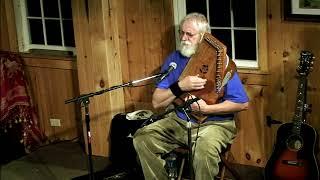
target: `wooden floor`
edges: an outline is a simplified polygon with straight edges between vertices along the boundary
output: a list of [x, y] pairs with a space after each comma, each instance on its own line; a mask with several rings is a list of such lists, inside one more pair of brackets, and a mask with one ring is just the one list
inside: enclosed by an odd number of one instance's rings
[[[84, 148], [77, 142], [67, 141], [57, 143], [44, 146], [31, 153], [1, 165], [0, 168], [0, 179], [3, 180], [68, 180], [88, 174], [88, 157], [84, 151]], [[109, 166], [110, 162], [107, 157], [101, 157], [93, 156], [93, 163], [94, 171], [96, 172], [104, 170], [105, 168]]]
[[[85, 180], [89, 179], [88, 174], [88, 155], [84, 152], [84, 148], [78, 141], [66, 141], [52, 144], [40, 148], [34, 152], [11, 161], [0, 166], [0, 180], [70, 180]], [[93, 163], [95, 180], [117, 179], [128, 180], [126, 179], [143, 180], [142, 173], [131, 168], [129, 169], [124, 169], [114, 168], [108, 158], [104, 157], [93, 156]], [[263, 169], [261, 168], [232, 164], [232, 166], [239, 174], [242, 180], [263, 180]], [[225, 179], [234, 179], [227, 170]]]

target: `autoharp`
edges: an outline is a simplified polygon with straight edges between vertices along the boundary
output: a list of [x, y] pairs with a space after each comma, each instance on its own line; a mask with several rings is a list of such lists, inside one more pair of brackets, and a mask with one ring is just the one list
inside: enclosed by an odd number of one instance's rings
[[184, 70], [178, 79], [180, 80], [187, 76], [194, 76], [198, 75], [202, 78], [207, 79], [204, 89], [196, 90], [185, 93], [179, 97], [184, 98], [190, 94], [204, 100], [208, 105], [216, 104], [219, 99], [223, 96], [224, 91], [223, 87], [226, 83], [233, 75], [236, 70], [236, 65], [231, 59], [229, 60], [226, 54], [227, 49], [225, 45], [209, 33], [205, 33], [202, 38], [197, 50], [193, 56], [192, 55], [190, 59]]

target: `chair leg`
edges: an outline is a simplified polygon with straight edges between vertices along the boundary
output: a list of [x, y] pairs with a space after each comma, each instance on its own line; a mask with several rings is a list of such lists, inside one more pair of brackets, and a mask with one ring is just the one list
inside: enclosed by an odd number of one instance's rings
[[180, 164], [179, 174], [177, 180], [181, 180], [184, 167], [185, 162], [185, 158], [182, 158], [181, 165]]
[[223, 164], [221, 175], [221, 180], [223, 180], [225, 175], [225, 169], [228, 169], [229, 171], [236, 180], [240, 180], [240, 176], [238, 172], [233, 169], [227, 159], [227, 158], [229, 156], [225, 155], [228, 156], [226, 157], [222, 156], [221, 155], [221, 160]]
[[221, 169], [220, 176], [220, 180], [224, 180], [225, 174], [225, 167], [223, 164]]

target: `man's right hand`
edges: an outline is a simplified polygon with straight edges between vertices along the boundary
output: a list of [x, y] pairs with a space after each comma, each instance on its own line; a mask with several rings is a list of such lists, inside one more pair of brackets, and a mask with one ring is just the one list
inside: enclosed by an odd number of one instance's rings
[[185, 91], [189, 91], [203, 89], [205, 84], [206, 84], [207, 80], [199, 77], [199, 75], [195, 76], [187, 76], [183, 78], [183, 79], [179, 81], [179, 84], [178, 82], [180, 89], [181, 87], [181, 90]]

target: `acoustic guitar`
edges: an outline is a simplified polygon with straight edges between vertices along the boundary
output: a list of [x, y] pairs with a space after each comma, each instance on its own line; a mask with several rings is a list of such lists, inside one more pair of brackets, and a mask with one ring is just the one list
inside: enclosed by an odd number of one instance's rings
[[306, 103], [307, 77], [312, 67], [314, 58], [311, 52], [305, 51], [301, 52], [300, 62], [297, 68], [299, 79], [296, 102], [295, 114], [291, 123], [282, 124], [277, 131], [276, 141], [273, 152], [265, 167], [265, 180], [319, 180], [319, 171], [316, 158], [318, 136], [316, 130], [312, 127], [305, 123], [306, 119], [306, 113], [309, 112], [310, 108]]

